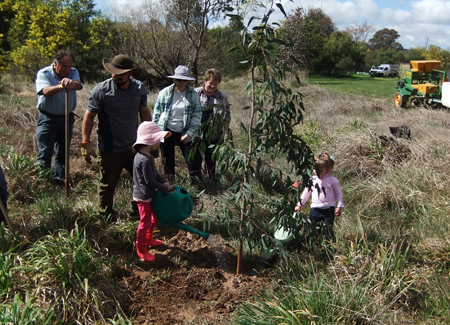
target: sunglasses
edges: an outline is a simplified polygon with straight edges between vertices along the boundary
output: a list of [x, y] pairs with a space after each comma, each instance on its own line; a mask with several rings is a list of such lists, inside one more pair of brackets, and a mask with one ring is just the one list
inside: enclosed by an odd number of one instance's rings
[[188, 82], [188, 80], [175, 79], [176, 82]]

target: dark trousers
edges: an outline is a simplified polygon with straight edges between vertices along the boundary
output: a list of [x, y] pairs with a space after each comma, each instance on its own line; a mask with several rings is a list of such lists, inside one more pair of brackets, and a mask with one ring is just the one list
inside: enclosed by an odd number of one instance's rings
[[[47, 168], [51, 168], [52, 156], [55, 151], [53, 178], [61, 180], [65, 179], [65, 115], [54, 115], [41, 111], [38, 116], [36, 132], [37, 145], [39, 153], [38, 152], [37, 162]], [[73, 113], [70, 113], [69, 120], [69, 144], [70, 142], [75, 118]]]
[[[207, 176], [211, 178], [215, 178], [216, 162], [213, 156], [214, 150], [216, 149], [215, 147], [209, 148], [210, 144], [217, 145], [218, 141], [206, 141], [204, 139], [206, 149], [204, 153], [204, 157], [206, 169]], [[201, 167], [202, 163], [202, 155], [198, 148], [196, 152], [196, 153], [200, 157], [198, 157], [200, 165]]]
[[132, 176], [133, 172], [133, 163], [135, 154], [130, 150], [126, 152], [114, 154], [110, 153], [104, 153], [100, 152], [99, 156], [100, 174], [98, 189], [100, 205], [100, 212], [104, 214], [111, 214], [114, 212], [113, 207], [113, 200], [115, 189], [120, 178], [123, 169], [126, 169]]
[[[322, 209], [318, 208], [311, 208], [310, 214], [311, 226], [313, 234], [319, 234], [318, 227], [320, 228], [322, 236], [327, 240], [334, 241], [334, 232], [333, 230], [335, 207], [331, 207]], [[324, 224], [318, 224], [322, 222]]]
[[192, 157], [188, 157], [192, 150], [192, 141], [185, 144], [180, 140], [183, 133], [175, 132], [171, 131], [172, 135], [164, 140], [161, 144], [161, 155], [162, 161], [166, 175], [175, 175], [175, 147], [178, 146], [181, 150], [188, 168], [191, 178], [197, 177], [201, 179], [201, 156], [200, 156], [197, 148], [195, 155], [192, 151]]

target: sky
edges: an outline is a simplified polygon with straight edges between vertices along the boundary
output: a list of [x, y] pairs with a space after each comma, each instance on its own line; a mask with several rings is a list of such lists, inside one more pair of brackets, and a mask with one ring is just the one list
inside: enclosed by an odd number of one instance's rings
[[[417, 0], [413, 1], [403, 0], [296, 0], [289, 1], [282, 0], [281, 3], [288, 14], [299, 7], [307, 8], [320, 8], [332, 19], [338, 30], [342, 31], [349, 27], [366, 22], [378, 31], [384, 28], [393, 29], [399, 33], [400, 37], [397, 41], [406, 49], [434, 45], [438, 46], [445, 50], [450, 50], [450, 0]], [[111, 12], [111, 8], [117, 8], [118, 10], [132, 6], [138, 6], [143, 2], [149, 0], [93, 0], [97, 7], [105, 14]], [[278, 10], [273, 16], [274, 21], [280, 21], [284, 18]]]

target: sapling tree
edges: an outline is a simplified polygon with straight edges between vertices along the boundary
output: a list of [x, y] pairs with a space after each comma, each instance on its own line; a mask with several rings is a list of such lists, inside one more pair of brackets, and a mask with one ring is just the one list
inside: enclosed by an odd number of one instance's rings
[[[276, 52], [282, 43], [277, 34], [278, 23], [270, 23], [269, 19], [276, 9], [286, 16], [281, 4], [277, 3], [275, 9], [273, 1], [266, 8], [266, 12], [261, 18], [251, 17], [247, 20], [245, 7], [241, 14], [227, 14], [235, 25], [239, 27], [241, 40], [239, 45], [234, 49], [243, 52], [246, 59], [242, 63], [250, 65], [249, 74], [251, 78], [247, 85], [249, 105], [241, 109], [249, 111], [249, 122], [240, 124], [242, 132], [247, 136], [246, 147], [239, 148], [230, 145], [218, 147], [217, 151], [222, 163], [220, 167], [240, 176], [231, 188], [234, 198], [234, 203], [239, 211], [239, 226], [240, 242], [236, 274], [241, 273], [243, 241], [253, 235], [252, 230], [261, 221], [259, 217], [260, 206], [266, 204], [271, 207], [275, 220], [279, 224], [288, 224], [288, 218], [284, 217], [292, 214], [299, 193], [292, 186], [294, 177], [306, 184], [311, 175], [313, 156], [309, 147], [295, 132], [295, 128], [302, 122], [304, 109], [301, 93], [294, 91], [287, 84], [287, 78], [289, 74], [293, 75], [288, 61], [280, 62]], [[279, 195], [274, 197], [272, 192], [262, 199], [256, 188], [257, 180], [268, 174], [271, 174]], [[296, 81], [300, 84], [299, 78], [295, 75]], [[283, 163], [274, 163], [278, 160]], [[257, 24], [259, 18], [261, 23]]]

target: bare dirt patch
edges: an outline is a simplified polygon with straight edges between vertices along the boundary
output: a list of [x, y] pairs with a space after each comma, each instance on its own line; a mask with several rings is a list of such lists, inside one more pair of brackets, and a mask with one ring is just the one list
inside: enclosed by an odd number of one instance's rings
[[156, 256], [156, 261], [152, 263], [138, 262], [124, 267], [120, 271], [123, 275], [122, 281], [129, 297], [127, 306], [122, 306], [124, 312], [132, 317], [135, 324], [190, 324], [194, 323], [205, 324], [224, 324], [230, 321], [232, 315], [243, 300], [251, 300], [260, 287], [269, 287], [272, 282], [271, 275], [272, 271], [267, 269], [257, 271], [249, 265], [244, 265], [244, 272], [240, 275], [235, 275], [236, 259], [232, 253], [230, 247], [222, 244], [211, 244], [196, 235], [181, 231], [174, 236], [165, 240], [163, 245], [149, 251]]

